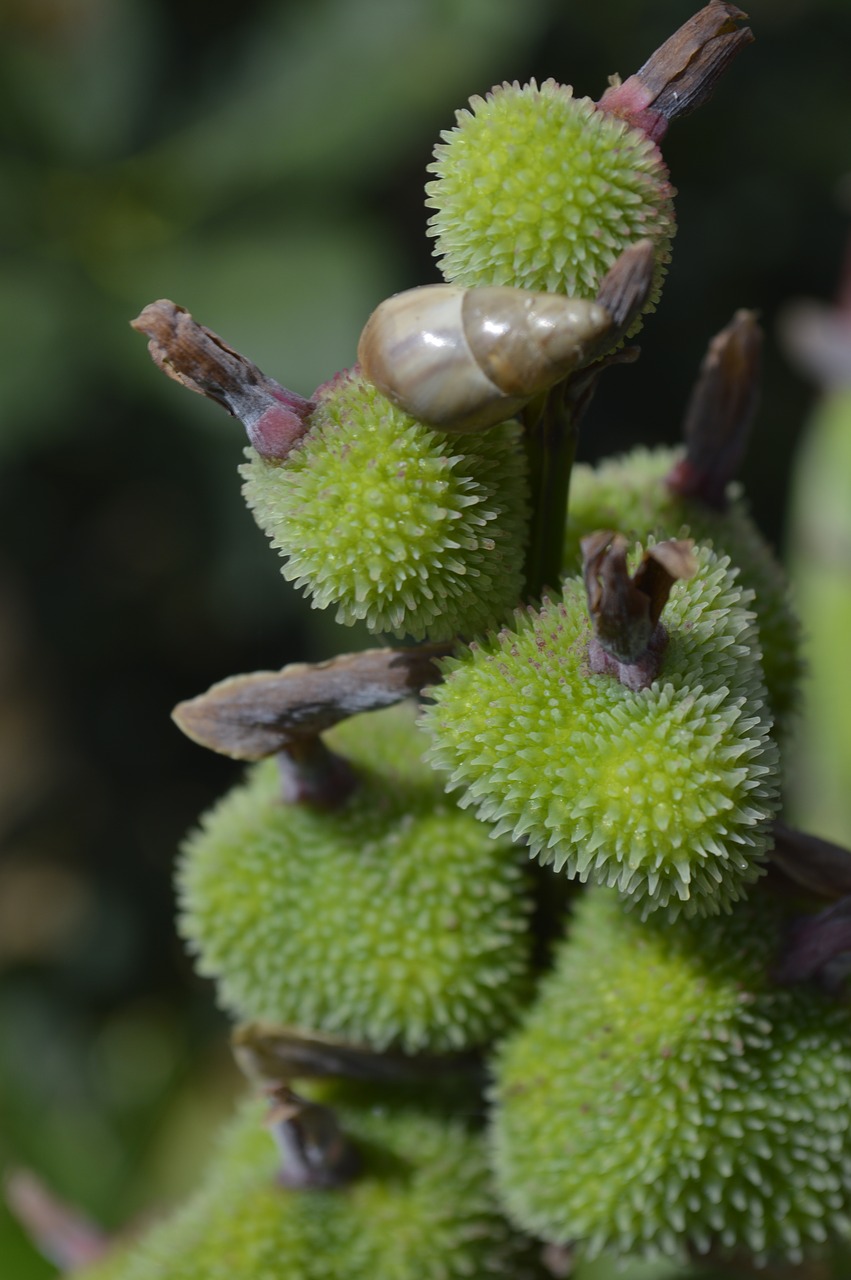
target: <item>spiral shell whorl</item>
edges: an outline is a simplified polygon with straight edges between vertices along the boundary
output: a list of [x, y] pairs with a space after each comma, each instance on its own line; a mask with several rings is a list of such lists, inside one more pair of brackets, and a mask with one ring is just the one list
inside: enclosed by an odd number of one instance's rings
[[365, 376], [393, 403], [420, 421], [450, 432], [476, 430], [509, 419], [534, 396], [550, 387], [580, 365], [593, 346], [612, 324], [603, 306], [586, 300], [502, 287], [465, 290], [449, 285], [431, 285], [405, 291], [382, 302], [365, 325], [358, 347], [358, 357]]

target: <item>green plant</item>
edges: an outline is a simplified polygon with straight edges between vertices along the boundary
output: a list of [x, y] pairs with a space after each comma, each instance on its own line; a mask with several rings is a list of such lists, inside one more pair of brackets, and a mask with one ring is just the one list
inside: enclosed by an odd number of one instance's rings
[[458, 1050], [492, 1040], [514, 1022], [530, 989], [530, 888], [521, 853], [508, 840], [494, 841], [487, 829], [445, 797], [437, 777], [421, 760], [411, 707], [406, 704], [342, 722], [327, 738], [360, 773], [360, 784], [346, 805], [329, 813], [306, 805], [281, 805], [280, 778], [273, 759], [257, 764], [249, 781], [228, 794], [186, 844], [179, 869], [182, 932], [196, 956], [200, 972], [217, 980], [221, 1001], [240, 1017], [314, 1028], [383, 1049], [391, 1045], [409, 1052]]
[[[151, 1232], [142, 1246], [127, 1257], [120, 1254], [91, 1273], [100, 1280], [154, 1280], [169, 1274], [192, 1280], [242, 1276], [310, 1276], [319, 1280], [338, 1275], [384, 1280], [406, 1275], [438, 1280], [478, 1275], [516, 1280], [534, 1280], [539, 1274], [530, 1243], [504, 1221], [493, 1193], [482, 1135], [411, 1090], [350, 1084], [312, 1091], [323, 1103], [302, 1106], [302, 1115], [321, 1123], [329, 1102], [360, 1152], [357, 1176], [343, 1188], [285, 1189], [277, 1180], [277, 1148], [264, 1128], [266, 1108], [257, 1100], [245, 1105], [222, 1139], [202, 1187], [177, 1215]], [[281, 1114], [291, 1105], [286, 1097], [278, 1103]]]
[[[658, 460], [643, 454], [583, 474], [572, 513], [567, 498], [579, 422], [601, 375], [637, 354], [625, 345], [659, 297], [673, 232], [672, 193], [659, 146], [670, 120], [702, 101], [749, 34], [736, 7], [713, 0], [631, 77], [592, 104], [553, 84], [501, 87], [444, 137], [428, 189], [440, 264], [455, 286], [396, 308], [392, 337], [391, 404], [361, 371], [335, 377], [307, 400], [284, 389], [172, 303], [151, 304], [136, 321], [162, 370], [240, 417], [251, 441], [242, 473], [248, 505], [317, 607], [336, 605], [339, 621], [426, 642], [228, 679], [175, 712], [189, 736], [231, 757], [259, 763], [186, 842], [180, 865], [181, 929], [228, 1010], [249, 1021], [234, 1032], [238, 1059], [269, 1097], [279, 1156], [247, 1109], [197, 1198], [169, 1224], [90, 1273], [111, 1280], [377, 1276], [509, 1276], [583, 1265], [597, 1254], [776, 1268], [819, 1261], [851, 1230], [850, 1021], [838, 991], [813, 988], [848, 942], [845, 907], [812, 915], [813, 895], [837, 897], [849, 887], [848, 857], [777, 827], [783, 735], [799, 676], [798, 632], [779, 570], [730, 485], [753, 411], [759, 331], [747, 312], [713, 340], [687, 416], [685, 452]], [[569, 339], [555, 381], [530, 374], [518, 335], [540, 306], [540, 289], [577, 294], [577, 306], [532, 334], [543, 347]], [[418, 693], [429, 701], [419, 721], [397, 704]], [[460, 805], [442, 793], [442, 769], [461, 790]]]
[[[371, 632], [438, 639], [494, 625], [513, 605], [522, 586], [523, 547], [528, 519], [525, 460], [516, 424], [503, 422], [485, 435], [468, 436], [462, 444], [433, 431], [389, 403], [364, 378], [353, 376], [335, 381], [320, 395], [305, 442], [283, 462], [252, 452], [241, 469], [246, 501], [275, 548], [286, 557], [283, 574], [311, 595], [315, 607], [337, 606], [337, 621], [346, 624], [363, 619]], [[355, 470], [364, 476], [364, 485], [354, 489], [349, 479]], [[471, 577], [478, 589], [469, 591]]]

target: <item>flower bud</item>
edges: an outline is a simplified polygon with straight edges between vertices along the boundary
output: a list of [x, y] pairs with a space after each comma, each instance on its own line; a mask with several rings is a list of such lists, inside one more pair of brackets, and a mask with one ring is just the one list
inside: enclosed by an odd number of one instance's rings
[[739, 572], [740, 587], [751, 592], [769, 704], [776, 723], [775, 734], [782, 739], [797, 705], [803, 667], [800, 624], [790, 605], [787, 581], [774, 553], [754, 523], [736, 485], [730, 486], [728, 504], [723, 511], [683, 496], [670, 489], [665, 480], [681, 457], [681, 451], [663, 448], [651, 451], [640, 447], [621, 457], [606, 460], [592, 468], [584, 463], [574, 467], [571, 478], [570, 505], [564, 555], [565, 572], [577, 573], [581, 565], [581, 539], [598, 528], [616, 529], [632, 538], [689, 536], [702, 543], [710, 543], [720, 556], [728, 556]]
[[445, 279], [466, 286], [501, 285], [594, 299], [604, 276], [622, 251], [638, 240], [649, 239], [656, 245], [656, 275], [649, 301], [650, 310], [658, 298], [674, 232], [673, 189], [658, 147], [641, 131], [550, 79], [539, 87], [535, 81], [523, 86], [505, 83], [470, 101], [470, 109], [457, 112], [457, 126], [443, 134], [430, 169], [437, 177], [427, 184], [427, 205], [435, 210], [429, 228]]
[[446, 681], [428, 692], [434, 701], [423, 719], [434, 740], [430, 758], [449, 773], [448, 785], [500, 832], [528, 842], [530, 853], [573, 876], [615, 886], [645, 913], [667, 907], [669, 914], [713, 914], [728, 908], [761, 873], [760, 860], [770, 841], [769, 825], [778, 805], [779, 756], [772, 738], [749, 594], [741, 591], [728, 563], [705, 548], [696, 548], [697, 574], [675, 582], [661, 618], [668, 636], [658, 674], [647, 687], [626, 687], [614, 674], [594, 673], [588, 648], [592, 637], [583, 583], [568, 579], [561, 598], [547, 600], [539, 611], [517, 612], [515, 626], [443, 663]]
[[445, 1052], [478, 1046], [503, 1033], [516, 1017], [529, 988], [531, 887], [526, 881], [521, 853], [443, 795], [440, 780], [419, 756], [424, 742], [414, 724], [410, 704], [347, 720], [324, 736], [358, 773], [360, 784], [343, 805], [331, 810], [282, 802], [276, 761], [263, 761], [208, 814], [186, 844], [178, 873], [181, 931], [196, 956], [199, 973], [216, 979], [221, 1003], [241, 1018], [295, 1026], [346, 1037], [376, 1049]]
[[80, 1280], [252, 1280], [293, 1280], [309, 1277], [355, 1280], [419, 1280], [427, 1273], [454, 1280], [486, 1275], [494, 1280], [543, 1280], [531, 1246], [502, 1219], [493, 1194], [482, 1135], [420, 1096], [350, 1084], [310, 1089], [320, 1103], [332, 1106], [346, 1134], [362, 1155], [362, 1171], [343, 1189], [297, 1190], [281, 1184], [279, 1152], [265, 1126], [261, 1102], [246, 1103], [224, 1133], [201, 1186], [181, 1209], [91, 1271], [81, 1273]]
[[847, 1010], [813, 987], [776, 988], [769, 972], [784, 926], [781, 910], [766, 893], [753, 893], [728, 916], [692, 921], [642, 923], [606, 891], [590, 891], [576, 908], [571, 933], [525, 1022], [503, 1045], [495, 1071], [493, 1147], [498, 1184], [511, 1217], [526, 1229], [553, 1242], [575, 1241], [581, 1257], [600, 1253], [669, 1257], [685, 1263], [692, 1254], [744, 1252], [759, 1265], [800, 1261], [851, 1228], [851, 1174], [846, 1137], [851, 1123], [851, 1019]]
[[510, 422], [458, 439], [431, 430], [394, 406], [358, 374], [333, 379], [316, 393], [319, 404], [310, 419], [310, 432], [282, 464], [275, 464], [250, 451], [241, 470], [246, 501], [275, 548], [287, 558], [281, 572], [311, 597], [315, 608], [337, 605], [336, 621], [349, 625], [361, 619], [372, 632], [439, 640], [458, 634], [473, 635], [497, 624], [516, 603], [522, 591], [522, 564], [528, 517], [526, 466], [518, 424]]

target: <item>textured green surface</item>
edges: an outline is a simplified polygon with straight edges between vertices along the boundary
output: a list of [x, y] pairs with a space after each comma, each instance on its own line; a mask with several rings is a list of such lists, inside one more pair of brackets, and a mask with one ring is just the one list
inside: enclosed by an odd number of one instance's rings
[[798, 705], [803, 666], [800, 624], [790, 605], [788, 584], [776, 557], [748, 514], [747, 507], [735, 490], [727, 512], [717, 512], [701, 503], [682, 499], [666, 486], [664, 479], [680, 455], [680, 450], [637, 448], [626, 455], [605, 461], [595, 468], [578, 464], [572, 474], [564, 564], [567, 573], [578, 573], [581, 566], [580, 538], [597, 529], [614, 529], [643, 541], [650, 534], [665, 538], [687, 532], [698, 541], [712, 544], [719, 554], [728, 556], [739, 572], [741, 586], [753, 591], [765, 681], [778, 736], [782, 737]]
[[371, 631], [440, 639], [459, 633], [473, 635], [499, 622], [520, 598], [528, 503], [525, 457], [516, 423], [507, 423], [460, 439], [433, 432], [394, 406], [360, 377], [341, 377], [326, 387], [311, 420], [310, 433], [284, 464], [271, 464], [250, 451], [242, 469], [245, 499], [275, 548], [287, 558], [281, 572], [311, 596], [315, 608], [337, 605], [337, 621], [347, 625], [362, 619]]
[[444, 665], [446, 682], [435, 689], [424, 720], [433, 737], [432, 759], [450, 774], [448, 785], [500, 831], [527, 838], [531, 853], [574, 876], [615, 885], [646, 911], [667, 906], [671, 914], [714, 913], [727, 907], [759, 873], [757, 860], [768, 842], [767, 824], [777, 807], [778, 751], [771, 738], [760, 665], [753, 653], [755, 627], [727, 562], [700, 547], [698, 573], [692, 580], [675, 584], [662, 618], [670, 636], [660, 676], [649, 688], [634, 693], [610, 676], [589, 673], [586, 655], [590, 629], [584, 588], [578, 578], [566, 581], [563, 598], [547, 601], [540, 613], [517, 611], [516, 626]]
[[281, 803], [275, 761], [263, 762], [204, 819], [200, 830], [187, 842], [178, 874], [182, 933], [196, 954], [199, 972], [217, 979], [221, 1002], [234, 1013], [345, 1035], [380, 1048], [395, 1044], [411, 1051], [460, 1049], [490, 1040], [511, 1025], [528, 993], [530, 893], [523, 864], [525, 856], [443, 795], [440, 778], [419, 759], [425, 740], [414, 726], [412, 708], [405, 706], [348, 720], [327, 737], [363, 774], [362, 786], [342, 809], [328, 814]]
[[764, 892], [757, 892], [725, 918], [641, 924], [606, 890], [586, 894], [577, 910], [572, 933], [526, 1022], [503, 1046], [496, 1073], [493, 1146], [499, 1183], [510, 1213], [528, 1229], [557, 1241], [581, 1239], [588, 1254], [606, 1251], [685, 1258], [686, 1245], [750, 1251], [758, 1258], [776, 1255], [793, 1261], [821, 1244], [830, 1232], [848, 1233], [851, 1190], [851, 1014], [813, 987], [772, 988], [767, 975], [782, 933], [780, 911]]
[[653, 300], [657, 299], [675, 225], [668, 173], [657, 146], [638, 130], [596, 107], [589, 98], [574, 99], [571, 88], [547, 79], [541, 86], [506, 84], [470, 101], [470, 110], [458, 111], [456, 128], [443, 133], [430, 169], [438, 177], [427, 184], [427, 205], [436, 210], [428, 225], [445, 278], [466, 286], [495, 284], [588, 297], [595, 296], [601, 279], [623, 249], [646, 236], [658, 246], [658, 265]]
[[482, 1135], [424, 1105], [351, 1085], [322, 1090], [322, 1098], [332, 1102], [348, 1136], [355, 1142], [365, 1163], [361, 1175], [346, 1187], [332, 1191], [291, 1191], [275, 1183], [280, 1157], [263, 1124], [263, 1105], [249, 1102], [228, 1129], [202, 1187], [181, 1210], [103, 1266], [85, 1274], [87, 1280], [358, 1280], [474, 1280], [504, 1277], [508, 1280], [528, 1280], [537, 1275], [529, 1246], [505, 1223], [495, 1204]]
[[851, 391], [843, 388], [824, 398], [808, 425], [794, 470], [793, 511], [790, 544], [790, 564], [797, 597], [806, 628], [809, 667], [804, 686], [804, 715], [796, 746], [791, 784], [796, 821], [819, 834], [845, 844], [851, 844], [851, 678], [848, 657], [851, 633]]

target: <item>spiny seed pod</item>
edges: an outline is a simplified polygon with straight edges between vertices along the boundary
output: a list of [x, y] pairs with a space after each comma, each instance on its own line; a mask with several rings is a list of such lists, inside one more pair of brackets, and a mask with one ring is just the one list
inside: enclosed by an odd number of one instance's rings
[[528, 512], [527, 473], [518, 424], [508, 423], [458, 442], [432, 431], [395, 407], [362, 376], [342, 376], [317, 392], [318, 405], [311, 417], [309, 433], [283, 464], [275, 464], [250, 451], [242, 471], [245, 499], [275, 548], [288, 558], [281, 572], [312, 597], [314, 607], [337, 606], [337, 621], [348, 625], [363, 619], [370, 631], [438, 640], [460, 633], [470, 636], [497, 624], [519, 600]]
[[448, 285], [434, 285], [411, 289], [383, 301], [368, 320], [359, 342], [358, 357], [366, 377], [395, 404], [420, 421], [454, 433], [474, 430], [512, 418], [529, 400], [560, 381], [590, 357], [613, 321], [604, 308], [595, 302], [504, 287], [464, 289]]
[[586, 99], [574, 99], [572, 89], [547, 79], [542, 85], [506, 83], [470, 100], [470, 109], [457, 112], [457, 127], [443, 134], [430, 169], [437, 177], [427, 184], [427, 205], [436, 210], [428, 225], [445, 279], [464, 286], [502, 285], [593, 299], [606, 272], [624, 248], [645, 237], [657, 245], [657, 274], [649, 305], [657, 300], [675, 226], [670, 182], [659, 149], [644, 133]]
[[623, 457], [607, 460], [595, 467], [575, 465], [571, 478], [570, 505], [564, 555], [565, 572], [578, 573], [581, 563], [580, 539], [599, 528], [616, 529], [633, 538], [691, 536], [700, 542], [711, 543], [719, 555], [727, 555], [739, 571], [741, 587], [752, 591], [768, 699], [775, 722], [775, 735], [782, 739], [796, 708], [803, 669], [800, 622], [790, 605], [788, 587], [783, 571], [770, 547], [753, 522], [736, 484], [730, 487], [730, 501], [724, 511], [678, 496], [665, 482], [681, 455], [679, 450], [637, 448]]
[[275, 761], [263, 762], [210, 812], [185, 847], [178, 873], [182, 933], [197, 956], [198, 971], [217, 980], [221, 1003], [242, 1017], [315, 1029], [381, 1048], [440, 1052], [467, 1048], [489, 1041], [510, 1026], [528, 992], [530, 891], [520, 853], [444, 797], [439, 779], [420, 758], [421, 740], [410, 704], [347, 720], [325, 736], [328, 743], [348, 759], [362, 779], [344, 806], [330, 812], [281, 801]]
[[851, 1019], [850, 1012], [813, 987], [773, 987], [767, 974], [784, 929], [780, 911], [767, 893], [754, 893], [729, 916], [697, 921], [640, 923], [607, 891], [591, 891], [578, 904], [569, 937], [525, 1022], [503, 1045], [496, 1068], [493, 1146], [498, 1183], [509, 1215], [526, 1229], [555, 1242], [578, 1241], [581, 1254], [660, 1255], [685, 1260], [688, 1253], [748, 1253], [758, 1262], [795, 1261], [820, 1248], [830, 1235], [851, 1232]]
[[769, 842], [768, 824], [777, 807], [778, 750], [772, 739], [748, 593], [739, 588], [728, 561], [698, 547], [696, 576], [675, 582], [661, 618], [668, 636], [659, 676], [647, 688], [629, 689], [609, 674], [592, 674], [589, 661], [590, 624], [582, 582], [568, 579], [562, 598], [547, 600], [540, 611], [517, 612], [515, 626], [445, 662], [445, 683], [428, 692], [434, 702], [423, 719], [433, 739], [431, 760], [449, 773], [448, 788], [462, 790], [462, 804], [470, 805], [499, 832], [527, 841], [531, 853], [574, 876], [615, 886], [646, 913], [667, 906], [670, 914], [712, 914], [725, 910], [760, 873], [759, 859]]
[[201, 1187], [180, 1210], [79, 1280], [265, 1280], [422, 1280], [466, 1280], [475, 1275], [511, 1280], [544, 1280], [529, 1244], [504, 1221], [495, 1202], [482, 1136], [420, 1099], [394, 1096], [387, 1090], [348, 1085], [322, 1090], [322, 1102], [331, 1101], [346, 1133], [362, 1153], [362, 1173], [342, 1190], [296, 1192], [279, 1183], [279, 1153], [265, 1128], [262, 1103], [245, 1104], [224, 1135]]

